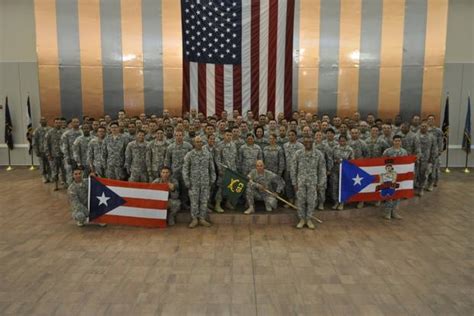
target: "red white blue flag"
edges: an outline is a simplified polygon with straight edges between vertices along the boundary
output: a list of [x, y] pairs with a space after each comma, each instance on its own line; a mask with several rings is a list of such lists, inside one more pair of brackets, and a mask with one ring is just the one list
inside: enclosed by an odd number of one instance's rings
[[[386, 157], [365, 159], [345, 160], [340, 164], [339, 201], [343, 203], [362, 201], [375, 201], [406, 198], [414, 197], [414, 185], [415, 175], [414, 171], [416, 159], [416, 156], [405, 156], [401, 157]], [[382, 175], [390, 173], [395, 176], [392, 181], [383, 181], [389, 178]]]
[[167, 184], [157, 184], [130, 182], [95, 177], [89, 177], [89, 221], [97, 223], [120, 224], [125, 225], [147, 227], [166, 227], [167, 207], [169, 189]]

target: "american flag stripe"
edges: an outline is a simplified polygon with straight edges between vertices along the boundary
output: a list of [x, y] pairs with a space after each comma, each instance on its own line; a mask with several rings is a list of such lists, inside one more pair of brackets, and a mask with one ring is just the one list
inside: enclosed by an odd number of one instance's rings
[[224, 109], [224, 77], [223, 79], [224, 74], [223, 65], [221, 64], [216, 64], [215, 67], [215, 95], [216, 113], [219, 115]]
[[223, 73], [224, 89], [224, 109], [228, 114], [233, 112], [233, 85], [234, 84], [233, 79], [233, 65], [224, 65]]
[[259, 57], [260, 49], [260, 0], [252, 0], [251, 9], [251, 54], [250, 58], [251, 78], [251, 109], [254, 114], [258, 113], [259, 109], [259, 73], [260, 55]]
[[250, 68], [251, 62], [251, 23], [251, 0], [242, 0], [242, 32], [241, 61], [242, 67], [241, 65], [242, 78], [241, 83], [242, 105], [242, 114], [246, 114], [251, 108], [251, 66]]
[[185, 61], [183, 61], [183, 79], [182, 98], [183, 102], [182, 103], [182, 113], [189, 112], [190, 108], [190, 79], [189, 62]]
[[207, 64], [206, 69], [206, 74], [207, 96], [207, 107], [205, 112], [202, 112], [207, 116], [214, 115], [215, 113], [216, 106], [215, 91], [215, 65], [211, 64]]
[[260, 18], [259, 53], [259, 110], [257, 113], [267, 113], [267, 101], [268, 93], [267, 95], [268, 81], [270, 80], [269, 71], [269, 54], [268, 49], [269, 43], [269, 39], [272, 35], [269, 28], [269, 0], [260, 0]]
[[276, 102], [274, 115], [285, 111], [284, 105], [285, 71], [285, 58], [286, 38], [287, 6], [286, 2], [280, 1], [278, 3], [278, 30], [277, 28], [278, 35], [277, 40], [276, 59], [277, 57], [276, 66], [276, 90], [275, 94]]
[[242, 83], [241, 70], [241, 66], [239, 65], [233, 65], [233, 110], [236, 110], [240, 112], [238, 113], [242, 113]]
[[206, 68], [206, 64], [200, 63], [199, 62], [197, 67], [198, 77], [197, 75], [198, 83], [198, 108], [199, 112], [203, 112], [204, 113], [206, 112], [207, 102], [207, 87]]
[[276, 75], [277, 43], [278, 38], [280, 35], [278, 31], [278, 0], [270, 0], [269, 17], [268, 56], [268, 84], [267, 111], [275, 112]]
[[287, 118], [291, 115], [292, 109], [292, 87], [293, 71], [292, 73], [293, 65], [293, 33], [295, 4], [295, 0], [287, 0], [287, 19], [286, 28], [285, 51], [285, 75], [284, 108], [284, 113]]

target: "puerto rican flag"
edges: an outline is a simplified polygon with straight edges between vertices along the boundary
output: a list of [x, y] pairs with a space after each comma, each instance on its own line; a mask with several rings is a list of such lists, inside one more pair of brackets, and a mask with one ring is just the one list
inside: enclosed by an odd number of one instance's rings
[[[414, 182], [415, 176], [414, 172], [416, 156], [404, 156], [402, 157], [386, 157], [365, 159], [345, 160], [340, 164], [339, 193], [339, 202], [344, 203], [362, 201], [373, 201], [397, 199], [414, 197]], [[397, 175], [395, 183], [388, 182], [384, 183], [381, 182], [381, 174], [386, 173], [386, 165], [391, 164]]]
[[88, 196], [89, 204], [89, 221], [97, 223], [103, 223], [158, 228], [162, 228], [166, 227], [167, 207], [169, 189], [167, 184], [158, 184], [142, 183], [122, 181], [96, 177], [89, 177], [89, 192]]

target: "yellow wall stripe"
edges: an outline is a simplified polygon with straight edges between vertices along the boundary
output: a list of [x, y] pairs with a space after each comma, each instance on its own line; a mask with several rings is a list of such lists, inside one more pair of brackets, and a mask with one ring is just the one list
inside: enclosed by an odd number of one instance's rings
[[423, 82], [422, 103], [421, 110], [423, 116], [430, 114], [435, 114], [439, 120], [443, 91], [443, 81], [446, 41], [448, 5], [448, 0], [429, 0], [427, 11], [427, 22], [425, 46], [424, 71]]
[[79, 35], [80, 47], [81, 69], [82, 102], [83, 110], [83, 114], [97, 118], [104, 115], [103, 98], [103, 81], [102, 66], [101, 45], [100, 0], [83, 0], [78, 2], [78, 13]]
[[359, 61], [360, 47], [361, 25], [361, 8], [362, 4], [361, 0], [341, 0], [340, 5], [340, 14], [339, 65], [337, 115], [344, 117], [352, 115], [357, 110], [358, 106], [359, 74]]
[[124, 108], [129, 115], [138, 115], [144, 112], [144, 90], [143, 67], [142, 23], [142, 12], [141, 1], [131, 0], [121, 0], [122, 53], [123, 61], [123, 78], [124, 100]]
[[299, 109], [317, 114], [318, 108], [319, 65], [319, 48], [320, 26], [320, 0], [301, 0], [300, 5], [300, 12], [295, 14], [300, 14], [300, 29], [299, 31], [300, 37], [298, 79], [298, 97]]
[[378, 116], [382, 118], [390, 118], [399, 113], [400, 107], [400, 96], [403, 55], [403, 38], [404, 24], [405, 4], [405, 0], [384, 0], [383, 6], [382, 30], [380, 71]]
[[169, 110], [172, 115], [181, 115], [182, 97], [182, 44], [181, 13], [180, 2], [175, 0], [162, 0], [162, 9], [163, 59], [163, 79], [164, 109]]

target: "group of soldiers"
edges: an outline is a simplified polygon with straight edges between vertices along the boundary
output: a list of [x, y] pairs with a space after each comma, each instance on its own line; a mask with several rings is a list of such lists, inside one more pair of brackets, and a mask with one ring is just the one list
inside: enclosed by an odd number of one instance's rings
[[[194, 109], [180, 117], [172, 117], [166, 109], [161, 116], [143, 114], [131, 118], [122, 110], [114, 121], [109, 114], [99, 119], [88, 117], [71, 119], [55, 118], [52, 128], [43, 117], [33, 136], [33, 148], [39, 159], [44, 183], [53, 182], [57, 191], [60, 185], [68, 188], [74, 218], [80, 227], [87, 222], [87, 176], [93, 175], [107, 178], [140, 182], [168, 183], [170, 191], [168, 206], [168, 225], [174, 225], [176, 213], [181, 209], [190, 209], [192, 220], [188, 227], [209, 226], [208, 209], [221, 213], [235, 207], [225, 200], [223, 178], [226, 167], [248, 177], [250, 181], [241, 203], [245, 205], [245, 214], [255, 213], [255, 200], [262, 200], [268, 213], [278, 207], [278, 202], [273, 192], [280, 194], [291, 203], [296, 203], [299, 220], [296, 228], [315, 228], [312, 218], [315, 210], [324, 210], [327, 198], [333, 201], [333, 210], [344, 210], [344, 204], [338, 202], [339, 168], [342, 160], [411, 155], [417, 155], [415, 187], [419, 196], [436, 187], [439, 179], [439, 161], [443, 148], [443, 133], [436, 125], [433, 114], [422, 120], [417, 114], [408, 122], [403, 122], [400, 116], [384, 121], [369, 113], [363, 120], [358, 112], [344, 118], [293, 111], [292, 117], [287, 120], [281, 112], [276, 117], [270, 112], [255, 117], [250, 110], [243, 116], [237, 111], [206, 117]], [[400, 218], [397, 201], [385, 202], [385, 219]], [[360, 208], [365, 205], [360, 201], [356, 206]]]

